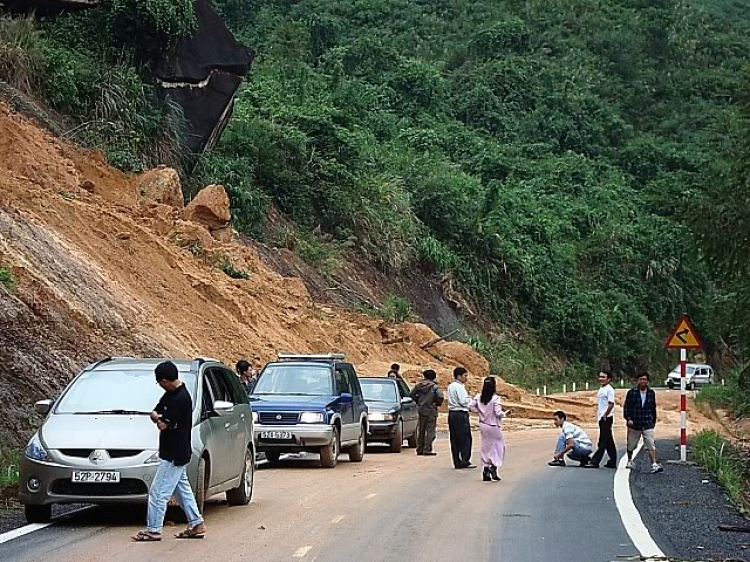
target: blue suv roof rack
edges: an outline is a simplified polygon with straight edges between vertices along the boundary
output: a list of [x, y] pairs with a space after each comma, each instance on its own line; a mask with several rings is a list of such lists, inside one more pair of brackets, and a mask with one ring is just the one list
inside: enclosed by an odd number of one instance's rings
[[120, 360], [125, 360], [132, 359], [132, 357], [124, 356], [109, 356], [93, 362], [87, 366], [82, 370], [86, 371], [90, 371], [103, 364], [111, 361]]
[[297, 362], [314, 362], [333, 363], [345, 361], [346, 356], [342, 353], [312, 354], [300, 354], [278, 353], [278, 361]]

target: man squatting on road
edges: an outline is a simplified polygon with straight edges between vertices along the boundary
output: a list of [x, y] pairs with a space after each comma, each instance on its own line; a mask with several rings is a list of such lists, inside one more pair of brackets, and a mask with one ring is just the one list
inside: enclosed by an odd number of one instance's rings
[[567, 421], [567, 415], [562, 411], [556, 411], [553, 415], [554, 422], [557, 427], [561, 428], [561, 433], [557, 443], [553, 459], [547, 465], [554, 466], [567, 466], [563, 457], [567, 454], [569, 459], [579, 462], [581, 467], [585, 467], [590, 461], [593, 445], [586, 433], [579, 427], [572, 423]]
[[153, 482], [150, 488], [147, 515], [147, 529], [139, 532], [131, 537], [134, 542], [146, 542], [161, 541], [164, 518], [170, 497], [174, 495], [188, 518], [188, 527], [175, 536], [179, 538], [203, 538], [207, 532], [188, 479], [186, 469], [191, 457], [192, 407], [192, 400], [184, 384], [178, 379], [178, 369], [174, 363], [167, 361], [156, 366], [155, 371], [156, 381], [165, 392], [150, 415], [151, 420], [156, 424], [159, 431], [159, 465]]

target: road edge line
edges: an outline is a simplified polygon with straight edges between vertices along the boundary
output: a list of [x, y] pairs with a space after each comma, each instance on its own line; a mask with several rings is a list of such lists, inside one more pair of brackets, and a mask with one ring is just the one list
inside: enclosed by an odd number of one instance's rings
[[53, 521], [45, 523], [38, 523], [28, 524], [22, 527], [0, 534], [0, 544], [2, 544], [36, 531], [53, 525], [56, 522]]
[[[664, 557], [664, 554], [655, 542], [643, 522], [639, 512], [633, 502], [629, 479], [630, 469], [625, 468], [627, 463], [627, 455], [623, 455], [618, 464], [614, 479], [614, 499], [620, 515], [621, 520], [631, 540], [636, 548], [643, 557]], [[633, 459], [637, 457], [642, 446], [640, 443], [633, 453]]]

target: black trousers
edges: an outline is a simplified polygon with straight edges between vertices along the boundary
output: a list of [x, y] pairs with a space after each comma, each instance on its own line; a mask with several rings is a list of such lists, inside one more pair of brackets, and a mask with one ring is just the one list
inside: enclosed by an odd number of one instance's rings
[[449, 411], [448, 420], [450, 439], [450, 443], [453, 462], [455, 468], [462, 468], [470, 464], [470, 460], [472, 449], [472, 439], [471, 430], [468, 412], [458, 411]]
[[416, 452], [420, 454], [428, 453], [432, 453], [433, 443], [436, 437], [437, 415], [427, 415], [419, 414], [417, 436], [417, 447]]
[[609, 458], [608, 464], [614, 465], [617, 461], [617, 450], [612, 431], [614, 417], [609, 417], [604, 419], [599, 419], [599, 433], [598, 448], [591, 460], [591, 464], [599, 465], [603, 458], [605, 451]]

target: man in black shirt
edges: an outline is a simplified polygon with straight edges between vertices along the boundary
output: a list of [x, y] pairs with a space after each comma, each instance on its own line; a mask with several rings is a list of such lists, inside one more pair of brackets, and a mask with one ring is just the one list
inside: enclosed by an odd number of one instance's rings
[[177, 538], [201, 538], [205, 536], [206, 528], [187, 477], [186, 469], [191, 457], [192, 401], [189, 393], [178, 377], [178, 370], [174, 363], [167, 361], [158, 365], [155, 370], [156, 382], [165, 392], [150, 416], [160, 432], [159, 437], [159, 453], [160, 463], [149, 491], [147, 522], [147, 529], [136, 534], [131, 538], [137, 542], [161, 541], [162, 535], [162, 527], [169, 500], [173, 494], [188, 518], [188, 528], [177, 535]]

